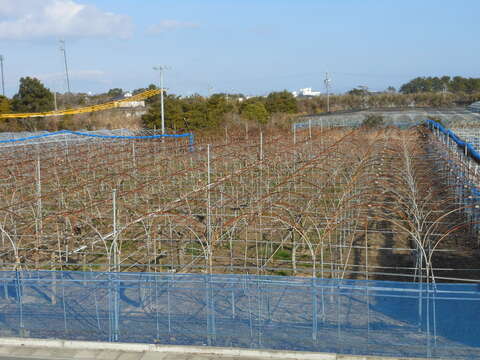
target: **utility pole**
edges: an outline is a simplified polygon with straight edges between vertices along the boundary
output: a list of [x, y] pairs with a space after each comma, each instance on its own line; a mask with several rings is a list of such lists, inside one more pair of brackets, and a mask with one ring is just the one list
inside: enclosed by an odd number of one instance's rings
[[68, 68], [66, 51], [65, 40], [60, 40], [60, 51], [63, 53], [64, 57], [64, 63], [66, 76], [67, 88], [69, 94], [71, 92], [70, 85], [69, 73]]
[[54, 97], [54, 110], [56, 111], [58, 110], [57, 101], [57, 97], [56, 90], [55, 88], [53, 93]]
[[165, 134], [165, 129], [164, 108], [164, 86], [163, 81], [164, 83], [164, 77], [163, 75], [164, 71], [169, 69], [168, 67], [160, 65], [160, 66], [154, 67], [152, 68], [156, 71], [160, 71], [160, 86], [161, 112], [161, 129], [162, 135]]
[[1, 72], [2, 88], [2, 92], [3, 96], [5, 96], [5, 92], [4, 77], [4, 69], [3, 65], [4, 57], [3, 55], [0, 55], [0, 64]]
[[330, 106], [329, 102], [330, 88], [331, 78], [330, 80], [329, 75], [327, 71], [326, 73], [325, 79], [324, 81], [326, 89], [327, 97], [327, 112], [330, 112]]

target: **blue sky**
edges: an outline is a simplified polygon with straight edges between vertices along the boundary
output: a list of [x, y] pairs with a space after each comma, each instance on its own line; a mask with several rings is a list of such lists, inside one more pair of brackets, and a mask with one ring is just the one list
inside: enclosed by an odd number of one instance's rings
[[170, 67], [166, 74], [166, 85], [172, 92], [184, 95], [213, 92], [240, 92], [246, 94], [264, 94], [274, 90], [295, 90], [302, 87], [311, 87], [324, 91], [323, 79], [327, 70], [331, 75], [333, 92], [343, 92], [359, 85], [365, 85], [374, 90], [381, 90], [391, 85], [396, 87], [416, 76], [439, 75], [455, 75], [480, 77], [479, 57], [480, 1], [475, 0], [241, 0], [0, 0], [0, 52], [5, 58], [6, 92], [10, 96], [17, 92], [19, 78], [23, 76], [38, 76], [50, 87], [62, 92], [66, 90], [58, 39], [66, 38], [72, 91], [99, 93], [114, 87], [134, 89], [159, 81], [151, 66], [162, 64]]

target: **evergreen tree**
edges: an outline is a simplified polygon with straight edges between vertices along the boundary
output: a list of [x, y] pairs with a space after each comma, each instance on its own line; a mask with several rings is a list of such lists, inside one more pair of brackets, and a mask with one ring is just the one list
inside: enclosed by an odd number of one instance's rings
[[442, 77], [418, 77], [405, 84], [400, 88], [400, 92], [406, 94], [411, 94], [425, 92], [441, 92], [445, 90], [455, 93], [467, 93], [471, 94], [480, 91], [480, 78], [466, 78], [459, 76], [452, 78], [448, 76], [444, 76]]
[[1, 95], [0, 96], [0, 114], [10, 113], [11, 111], [10, 102], [8, 98]]
[[295, 113], [298, 111], [297, 106], [297, 102], [293, 94], [285, 90], [281, 92], [273, 92], [268, 95], [266, 101], [266, 108], [271, 114], [276, 113]]
[[48, 89], [36, 78], [25, 77], [20, 79], [20, 85], [18, 93], [12, 98], [12, 108], [14, 112], [44, 112], [53, 110], [54, 106], [54, 100], [52, 92]]
[[108, 91], [107, 95], [112, 98], [117, 98], [123, 95], [123, 89], [119, 88], [113, 88]]
[[269, 119], [269, 115], [267, 110], [262, 102], [257, 101], [255, 102], [249, 103], [247, 104], [242, 108], [241, 115], [248, 120], [252, 121], [256, 121], [261, 124], [265, 124], [267, 123]]

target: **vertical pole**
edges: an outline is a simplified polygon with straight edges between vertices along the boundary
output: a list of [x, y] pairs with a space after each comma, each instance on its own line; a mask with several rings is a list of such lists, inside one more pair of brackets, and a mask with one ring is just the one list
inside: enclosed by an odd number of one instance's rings
[[193, 134], [189, 134], [189, 151], [192, 152], [194, 151], [194, 134], [192, 133]]
[[340, 316], [340, 293], [341, 295], [340, 286], [340, 278], [337, 278], [336, 295], [336, 311], [337, 331], [337, 352], [341, 353], [342, 345], [341, 329]]
[[24, 332], [23, 309], [23, 300], [22, 285], [20, 277], [19, 272], [18, 270], [15, 271], [16, 279], [15, 285], [16, 289], [16, 293], [19, 303], [19, 318], [20, 336], [22, 336], [23, 338]]
[[[118, 341], [119, 335], [119, 314], [118, 291], [118, 282], [116, 279], [116, 274], [110, 274], [110, 279], [111, 287], [113, 294], [112, 310], [112, 314], [113, 336], [112, 341]], [[117, 233], [117, 220], [116, 197], [116, 189], [113, 189], [112, 192], [113, 214], [113, 253], [114, 271], [119, 273], [119, 258], [118, 254]]]
[[160, 67], [160, 75], [161, 99], [161, 127], [162, 135], [166, 134], [165, 133], [165, 128], [164, 109], [164, 91], [163, 78], [163, 74], [164, 68], [162, 67]]
[[113, 265], [114, 271], [118, 271], [117, 268], [118, 264], [117, 251], [117, 222], [116, 215], [117, 217], [116, 204], [116, 189], [112, 189], [112, 195], [113, 215], [113, 245]]
[[69, 151], [68, 142], [68, 138], [69, 134], [68, 133], [64, 133], [65, 145], [65, 162], [69, 161], [68, 160]]
[[135, 141], [132, 141], [132, 159], [134, 171], [135, 175], [136, 173], [136, 167], [137, 169], [136, 160], [136, 156], [135, 145]]
[[315, 342], [317, 340], [318, 324], [318, 311], [317, 290], [317, 281], [316, 277], [312, 277], [312, 289], [313, 293], [312, 300], [312, 338]]
[[36, 177], [36, 181], [37, 203], [37, 235], [36, 233], [37, 239], [37, 251], [40, 245], [40, 239], [42, 232], [43, 225], [42, 222], [42, 199], [41, 178], [40, 159], [40, 155], [37, 148], [37, 156]]
[[233, 289], [235, 288], [235, 284], [232, 279], [232, 283], [231, 285], [232, 289], [231, 293], [231, 297], [232, 315], [232, 319], [235, 319], [236, 314], [235, 313], [235, 294]]
[[263, 160], [263, 134], [264, 133], [260, 132], [260, 160]]
[[[160, 337], [159, 332], [160, 332], [159, 315], [158, 296], [158, 275], [155, 273], [153, 276], [155, 283], [154, 290], [155, 288], [155, 302], [156, 322], [156, 329], [157, 339], [161, 338]], [[169, 321], [169, 325], [170, 327], [170, 323]], [[156, 267], [155, 270], [156, 272]]]
[[1, 72], [2, 90], [2, 95], [5, 96], [5, 92], [4, 77], [4, 66], [3, 64], [4, 60], [4, 56], [2, 55], [0, 55], [0, 68]]
[[54, 110], [56, 111], [58, 110], [57, 101], [57, 93], [55, 88], [53, 93], [54, 97]]
[[64, 328], [65, 334], [66, 334], [68, 330], [67, 323], [67, 314], [65, 296], [65, 287], [64, 274], [62, 270], [61, 275], [62, 293], [62, 302], [63, 312]]
[[[97, 292], [99, 287], [95, 282], [94, 289], [94, 295], [95, 309], [97, 324], [97, 329], [100, 330], [101, 330], [100, 319], [98, 303], [97, 296]], [[90, 268], [90, 271], [92, 271], [92, 268]]]
[[327, 110], [328, 114], [330, 112], [329, 95], [330, 80], [328, 76], [328, 71], [326, 74], [325, 81], [324, 79], [327, 95]]
[[209, 273], [213, 272], [212, 271], [212, 261], [211, 256], [212, 258], [211, 237], [211, 195], [210, 191], [211, 175], [210, 152], [210, 143], [207, 146], [207, 230], [207, 252], [209, 268]]
[[66, 51], [65, 40], [60, 40], [60, 49], [63, 53], [64, 57], [64, 62], [66, 77], [68, 94], [69, 93], [71, 92], [70, 86], [70, 83], [68, 67]]
[[167, 303], [168, 321], [168, 331], [170, 336], [171, 334], [171, 329], [172, 331], [171, 322], [171, 308], [170, 289], [170, 281], [171, 283], [170, 276], [169, 276], [167, 280]]
[[[4, 282], [4, 296], [7, 301], [9, 298], [8, 286], [8, 282], [7, 278]], [[232, 295], [233, 297], [233, 293], [232, 291]]]
[[206, 284], [207, 323], [208, 344], [209, 346], [214, 345], [215, 339], [214, 300], [213, 298], [212, 279], [212, 262], [213, 252], [211, 236], [212, 235], [211, 226], [211, 194], [210, 190], [211, 178], [211, 174], [210, 143], [207, 146], [207, 217], [207, 248], [208, 264], [209, 268], [208, 273], [205, 278]]
[[249, 287], [248, 283], [250, 282], [247, 279], [247, 275], [244, 275], [244, 293], [245, 291], [247, 296], [248, 302], [248, 308], [249, 320], [250, 338], [250, 342], [253, 343], [253, 322], [251, 304], [251, 296]]
[[311, 123], [311, 119], [308, 120], [309, 132], [309, 139], [313, 138], [312, 137], [312, 130]]
[[366, 217], [365, 230], [365, 271], [366, 289], [366, 294], [367, 316], [367, 349], [366, 353], [368, 353], [369, 349], [370, 329], [370, 307], [369, 288], [369, 284], [368, 279], [369, 281], [368, 264], [368, 213]]
[[431, 358], [431, 346], [430, 327], [430, 292], [429, 271], [429, 265], [426, 259], [426, 325], [427, 347], [427, 358]]

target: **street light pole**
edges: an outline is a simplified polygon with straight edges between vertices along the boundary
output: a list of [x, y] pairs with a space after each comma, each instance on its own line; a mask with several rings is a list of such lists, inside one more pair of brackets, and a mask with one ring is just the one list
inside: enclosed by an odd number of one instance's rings
[[163, 74], [163, 68], [160, 72], [160, 76], [161, 100], [161, 127], [162, 135], [166, 134], [165, 133], [165, 127], [164, 108], [164, 93]]
[[2, 88], [2, 92], [3, 96], [5, 96], [5, 92], [4, 77], [4, 70], [3, 63], [4, 59], [3, 55], [0, 55], [0, 62], [1, 74]]
[[168, 68], [165, 66], [160, 66], [156, 67], [153, 67], [153, 69], [160, 72], [160, 90], [161, 114], [161, 131], [163, 136], [165, 133], [165, 129], [164, 108], [164, 86], [163, 81], [164, 83], [164, 77], [163, 75], [164, 71]]

